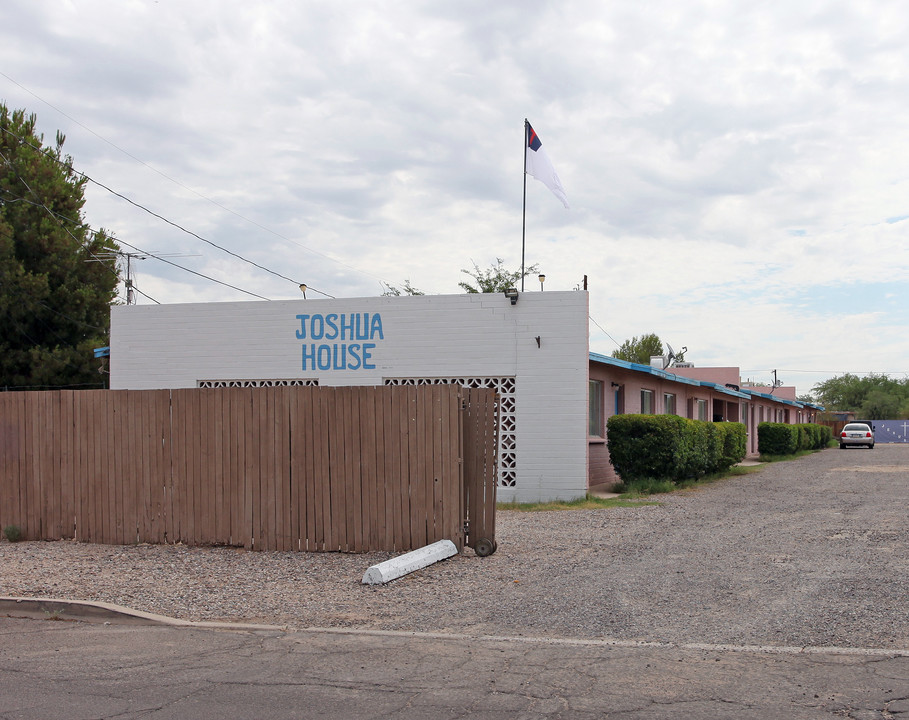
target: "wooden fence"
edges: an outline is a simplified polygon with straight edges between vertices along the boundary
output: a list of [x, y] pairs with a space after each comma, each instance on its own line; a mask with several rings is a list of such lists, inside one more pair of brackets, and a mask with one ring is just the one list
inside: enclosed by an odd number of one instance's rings
[[150, 543], [223, 544], [265, 550], [349, 551], [408, 550], [445, 538], [459, 546], [494, 543], [496, 416], [496, 398], [493, 390], [432, 385], [396, 387], [294, 387], [120, 391], [0, 392], [0, 528], [17, 525], [26, 539], [67, 539], [110, 544]]

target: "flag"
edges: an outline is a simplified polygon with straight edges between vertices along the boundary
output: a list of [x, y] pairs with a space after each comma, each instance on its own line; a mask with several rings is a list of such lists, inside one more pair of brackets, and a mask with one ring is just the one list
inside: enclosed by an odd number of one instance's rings
[[526, 147], [525, 172], [544, 184], [554, 194], [561, 200], [565, 208], [569, 208], [567, 195], [557, 174], [537, 135], [529, 123], [525, 121], [526, 127]]

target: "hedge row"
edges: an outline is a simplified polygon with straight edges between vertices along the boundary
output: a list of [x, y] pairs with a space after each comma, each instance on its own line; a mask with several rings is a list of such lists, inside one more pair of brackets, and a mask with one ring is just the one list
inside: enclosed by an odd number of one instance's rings
[[761, 422], [758, 426], [758, 450], [761, 455], [789, 455], [801, 450], [821, 449], [827, 447], [832, 437], [831, 429], [827, 426], [808, 423], [794, 425], [782, 423]]
[[741, 461], [746, 455], [746, 429], [742, 423], [717, 423], [685, 419], [674, 415], [655, 415], [621, 414], [610, 417], [607, 423], [607, 439], [612, 464], [623, 483], [645, 478], [669, 479], [675, 482], [698, 478], [708, 473], [720, 472]]

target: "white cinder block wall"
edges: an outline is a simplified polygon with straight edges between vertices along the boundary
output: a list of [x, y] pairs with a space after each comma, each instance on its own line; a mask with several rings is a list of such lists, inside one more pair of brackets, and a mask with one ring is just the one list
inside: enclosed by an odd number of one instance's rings
[[578, 292], [523, 292], [514, 306], [501, 294], [434, 296], [161, 305], [111, 307], [111, 389], [150, 389], [197, 387], [201, 381], [316, 379], [321, 386], [382, 385], [390, 378], [514, 378], [514, 454], [510, 485], [499, 487], [499, 500], [531, 501], [582, 496], [587, 486], [588, 293]]

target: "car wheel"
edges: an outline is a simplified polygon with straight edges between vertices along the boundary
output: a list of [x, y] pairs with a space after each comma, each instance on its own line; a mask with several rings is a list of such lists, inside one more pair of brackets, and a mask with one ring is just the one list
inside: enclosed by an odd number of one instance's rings
[[841, 448], [839, 449], [845, 449], [846, 447], [846, 445], [841, 443], [839, 447]]
[[874, 445], [873, 443], [869, 445], [869, 449], [874, 449]]

